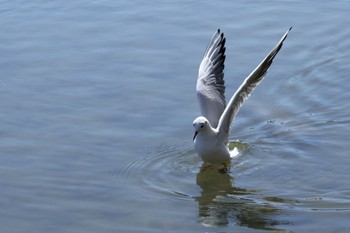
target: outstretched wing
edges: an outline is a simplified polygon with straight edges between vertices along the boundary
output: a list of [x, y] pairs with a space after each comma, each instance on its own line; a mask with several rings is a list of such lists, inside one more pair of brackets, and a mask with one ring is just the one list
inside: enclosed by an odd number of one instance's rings
[[220, 119], [218, 126], [220, 136], [227, 137], [229, 133], [231, 124], [233, 120], [240, 108], [244, 101], [248, 99], [252, 92], [256, 87], [261, 82], [270, 66], [272, 64], [273, 60], [279, 51], [282, 47], [283, 43], [287, 36], [289, 32], [292, 28], [290, 28], [283, 36], [275, 47], [263, 60], [244, 81], [238, 89], [230, 100]]
[[226, 40], [223, 33], [220, 33], [220, 29], [219, 29], [213, 36], [205, 52], [199, 68], [199, 71], [196, 88], [198, 101], [201, 109], [202, 115], [208, 119], [212, 127], [217, 127], [220, 117], [223, 112], [225, 108], [226, 104], [224, 93], [225, 93], [224, 76], [223, 69], [224, 71], [225, 51], [225, 42]]

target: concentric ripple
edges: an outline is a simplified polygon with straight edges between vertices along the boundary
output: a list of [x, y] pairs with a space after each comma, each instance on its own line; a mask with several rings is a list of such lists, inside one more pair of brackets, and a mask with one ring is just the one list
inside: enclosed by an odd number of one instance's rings
[[172, 202], [186, 198], [190, 199], [199, 191], [194, 184], [196, 174], [200, 166], [201, 161], [190, 146], [185, 147], [182, 145], [161, 145], [148, 154], [136, 161], [132, 161], [124, 166], [118, 175], [125, 177], [128, 183], [127, 188], [128, 195], [132, 195], [142, 199], [146, 198], [151, 199], [156, 199], [157, 201]]
[[[132, 161], [124, 166], [122, 168], [118, 173], [118, 176], [124, 177], [128, 184], [126, 186], [128, 195], [131, 195], [141, 199], [156, 199], [156, 201], [171, 202], [181, 201], [183, 203], [183, 199], [193, 200], [194, 197], [198, 196], [200, 189], [196, 184], [196, 177], [200, 170], [202, 162], [193, 149], [192, 144], [180, 143], [176, 145], [160, 145], [148, 154], [138, 160]], [[233, 142], [235, 146], [239, 146], [238, 150], [241, 151], [247, 145], [237, 142]]]

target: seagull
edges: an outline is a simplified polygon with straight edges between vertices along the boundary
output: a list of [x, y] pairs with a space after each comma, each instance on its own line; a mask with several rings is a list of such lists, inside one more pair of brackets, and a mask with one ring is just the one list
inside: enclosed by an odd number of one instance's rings
[[224, 34], [218, 29], [214, 34], [205, 52], [199, 67], [198, 77], [196, 87], [196, 91], [202, 115], [198, 117], [192, 122], [195, 129], [193, 140], [195, 150], [205, 163], [224, 163], [229, 162], [232, 157], [228, 148], [231, 124], [245, 100], [249, 98], [252, 92], [264, 78], [275, 57], [282, 47], [284, 41], [292, 28], [292, 26], [282, 37], [275, 47], [272, 50], [250, 74], [239, 87], [226, 105], [225, 95], [224, 66], [226, 49], [225, 44], [226, 40]]

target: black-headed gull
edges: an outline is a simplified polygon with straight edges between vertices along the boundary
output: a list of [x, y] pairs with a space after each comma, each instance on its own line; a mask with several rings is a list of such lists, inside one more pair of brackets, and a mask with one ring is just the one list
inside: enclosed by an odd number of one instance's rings
[[225, 45], [226, 40], [223, 33], [220, 32], [220, 29], [214, 34], [205, 52], [199, 68], [199, 72], [196, 87], [197, 95], [202, 115], [194, 120], [193, 125], [195, 129], [195, 133], [193, 138], [195, 149], [204, 162], [215, 163], [224, 163], [229, 161], [231, 157], [228, 146], [229, 142], [229, 136], [231, 124], [244, 101], [249, 98], [252, 92], [262, 80], [277, 54], [281, 48], [289, 32], [293, 28], [290, 28], [283, 36], [275, 47], [250, 74], [244, 81], [234, 94], [227, 105], [225, 99], [225, 84], [224, 77]]

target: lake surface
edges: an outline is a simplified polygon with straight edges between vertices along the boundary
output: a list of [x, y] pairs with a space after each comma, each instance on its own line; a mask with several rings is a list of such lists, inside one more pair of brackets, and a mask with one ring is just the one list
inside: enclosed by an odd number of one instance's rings
[[[349, 22], [350, 2], [346, 1], [150, 1], [119, 1], [105, 0], [83, 1], [18, 1], [0, 1], [0, 138], [0, 220], [1, 232], [60, 232], [85, 233], [94, 232], [350, 232], [350, 158], [349, 154], [350, 96], [350, 33]], [[240, 153], [233, 161], [227, 173], [212, 168], [201, 170], [201, 161], [194, 151], [192, 142], [193, 132], [192, 121], [200, 113], [194, 92], [199, 62], [213, 33], [220, 27], [227, 37], [227, 56], [225, 74], [227, 99], [231, 96], [242, 81], [271, 49], [291, 25], [292, 30], [264, 80], [240, 111], [233, 125], [231, 138], [240, 148]]]

